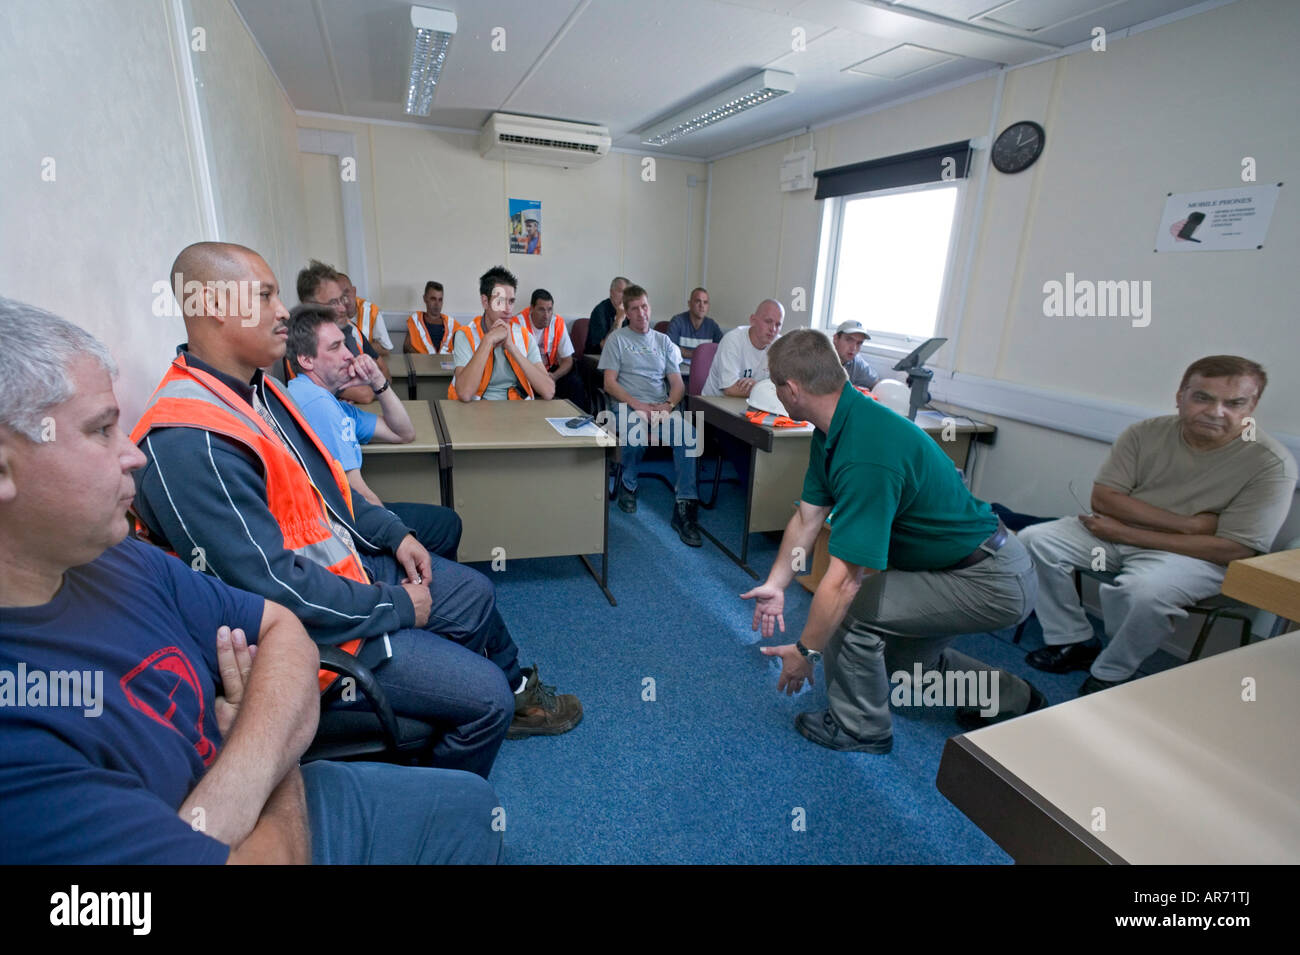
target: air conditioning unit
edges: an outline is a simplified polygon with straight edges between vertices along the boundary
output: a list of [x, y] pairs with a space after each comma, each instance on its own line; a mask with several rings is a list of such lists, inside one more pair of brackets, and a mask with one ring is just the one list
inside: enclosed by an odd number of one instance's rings
[[609, 130], [605, 127], [495, 112], [481, 129], [479, 147], [483, 158], [568, 167], [590, 165], [606, 155], [611, 145]]

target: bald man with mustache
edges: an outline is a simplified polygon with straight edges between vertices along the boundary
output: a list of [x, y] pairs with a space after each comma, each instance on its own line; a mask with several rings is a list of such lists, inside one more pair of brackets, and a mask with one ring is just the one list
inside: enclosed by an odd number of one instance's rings
[[[448, 727], [433, 749], [434, 765], [471, 771], [486, 778], [503, 738], [564, 733], [582, 718], [577, 698], [557, 695], [518, 663], [518, 649], [496, 607], [493, 586], [482, 574], [427, 552], [397, 516], [351, 492], [345, 474], [279, 387], [260, 370], [282, 359], [286, 347], [288, 318], [272, 270], [258, 253], [238, 245], [200, 242], [183, 250], [172, 269], [174, 280], [204, 290], [184, 299], [187, 338], [131, 436], [148, 460], [137, 476], [137, 513], [151, 536], [200, 570], [288, 607], [318, 644], [343, 647], [372, 669], [397, 714]], [[234, 297], [218, 294], [231, 283], [245, 294]]]

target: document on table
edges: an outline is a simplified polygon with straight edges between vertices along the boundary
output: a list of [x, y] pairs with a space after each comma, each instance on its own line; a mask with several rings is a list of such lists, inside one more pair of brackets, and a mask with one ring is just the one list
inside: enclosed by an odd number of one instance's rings
[[454, 361], [443, 361], [440, 363], [443, 370], [454, 371], [455, 367], [456, 367]]
[[605, 433], [592, 421], [587, 421], [581, 427], [570, 428], [565, 425], [577, 415], [572, 417], [559, 417], [553, 418], [549, 417], [545, 419], [561, 436], [589, 436], [596, 437]]

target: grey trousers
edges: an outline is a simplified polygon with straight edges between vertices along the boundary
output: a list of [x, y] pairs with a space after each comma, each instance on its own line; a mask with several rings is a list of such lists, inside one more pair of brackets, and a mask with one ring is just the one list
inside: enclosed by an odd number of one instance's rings
[[1099, 591], [1104, 623], [1111, 640], [1092, 665], [1091, 674], [1101, 680], [1116, 682], [1130, 679], [1145, 660], [1173, 635], [1177, 621], [1188, 616], [1185, 608], [1219, 592], [1226, 568], [1211, 562], [1169, 552], [1113, 544], [1093, 536], [1075, 516], [1026, 527], [1020, 535], [1036, 566], [1041, 596], [1036, 608], [1047, 646], [1057, 646], [1091, 639], [1094, 634], [1074, 587], [1073, 568], [1094, 566], [1119, 574], [1113, 584], [1102, 584]]
[[[890, 708], [891, 676], [905, 673], [909, 682], [918, 662], [923, 673], [938, 671], [941, 675], [987, 671], [986, 680], [995, 680], [999, 713], [1015, 715], [1025, 711], [1031, 697], [1028, 683], [1018, 677], [974, 659], [949, 647], [958, 636], [1010, 627], [1027, 617], [1034, 605], [1038, 586], [1031, 560], [1016, 536], [1010, 535], [1001, 550], [972, 567], [955, 571], [909, 572], [890, 570], [868, 577], [824, 652], [824, 667], [831, 713], [848, 733], [862, 740], [886, 736], [893, 730]], [[891, 682], [898, 687], [901, 676]]]

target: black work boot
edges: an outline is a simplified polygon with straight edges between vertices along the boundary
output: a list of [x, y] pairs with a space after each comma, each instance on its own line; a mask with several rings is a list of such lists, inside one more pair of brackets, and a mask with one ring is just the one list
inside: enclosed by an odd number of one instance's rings
[[679, 534], [681, 541], [691, 547], [702, 547], [702, 537], [697, 523], [698, 515], [698, 500], [677, 500], [670, 526]]

